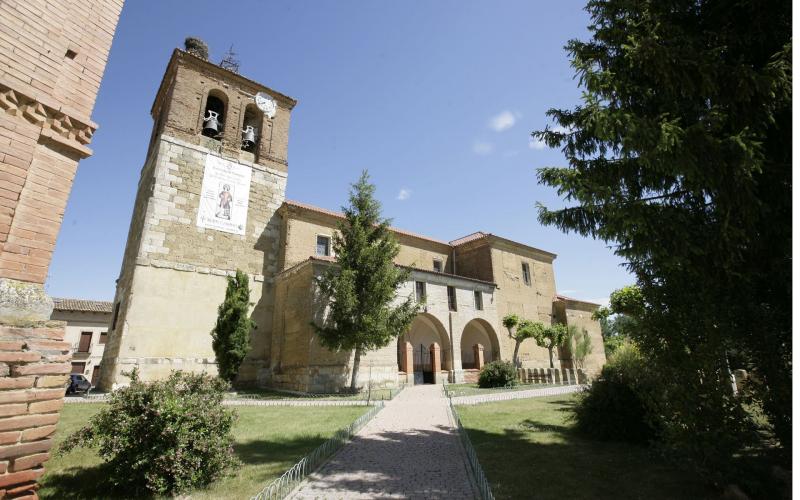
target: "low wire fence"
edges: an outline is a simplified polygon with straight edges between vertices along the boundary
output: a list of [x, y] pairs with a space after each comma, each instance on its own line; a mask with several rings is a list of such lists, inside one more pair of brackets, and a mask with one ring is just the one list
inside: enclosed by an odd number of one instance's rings
[[384, 403], [379, 400], [370, 410], [346, 427], [339, 430], [328, 440], [298, 462], [281, 476], [270, 483], [256, 495], [250, 500], [281, 500], [287, 497], [292, 491], [306, 476], [312, 472], [337, 451], [350, 441], [353, 436], [383, 408]]
[[473, 476], [481, 497], [484, 500], [495, 500], [490, 485], [480, 464], [475, 450], [470, 440], [467, 432], [461, 422], [459, 414], [457, 412], [452, 399], [448, 397], [448, 402], [450, 411], [455, 421], [461, 441], [465, 450], [467, 457]]

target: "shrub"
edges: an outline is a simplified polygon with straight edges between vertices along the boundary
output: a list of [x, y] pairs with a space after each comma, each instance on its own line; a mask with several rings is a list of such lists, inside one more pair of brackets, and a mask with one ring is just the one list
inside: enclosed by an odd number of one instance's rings
[[218, 315], [216, 324], [211, 333], [212, 337], [212, 347], [215, 353], [219, 375], [222, 379], [232, 383], [236, 379], [241, 365], [250, 350], [250, 334], [257, 324], [249, 317], [250, 299], [249, 278], [245, 273], [237, 269], [234, 276], [228, 276], [228, 282], [224, 300], [218, 308]]
[[480, 388], [505, 387], [513, 387], [516, 383], [516, 370], [511, 362], [507, 361], [495, 361], [487, 364], [482, 368], [479, 375], [478, 384]]
[[573, 419], [579, 432], [591, 438], [642, 443], [649, 441], [655, 437], [655, 429], [648, 419], [647, 407], [641, 395], [648, 382], [648, 376], [644, 359], [633, 344], [626, 342], [617, 348], [614, 354], [603, 368], [599, 376], [579, 398], [578, 404], [573, 408]]
[[148, 383], [140, 381], [135, 369], [130, 375], [132, 384], [111, 394], [108, 406], [92, 417], [86, 426], [67, 438], [58, 451], [63, 454], [78, 446], [97, 447], [99, 454], [107, 463], [110, 483], [128, 494], [154, 493], [162, 495], [205, 486], [220, 477], [238, 462], [233, 454], [231, 431], [236, 415], [222, 406], [222, 400], [227, 384], [220, 379], [203, 374], [194, 374], [178, 371], [172, 372], [167, 380]]

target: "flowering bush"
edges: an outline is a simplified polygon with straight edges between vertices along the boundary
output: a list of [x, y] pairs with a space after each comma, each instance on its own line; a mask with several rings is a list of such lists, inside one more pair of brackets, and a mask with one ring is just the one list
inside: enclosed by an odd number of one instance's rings
[[96, 446], [100, 455], [109, 465], [109, 482], [128, 493], [152, 493], [163, 495], [208, 485], [237, 463], [233, 453], [231, 430], [236, 417], [235, 413], [221, 405], [227, 382], [206, 375], [175, 371], [165, 380], [147, 383], [140, 381], [136, 369], [130, 374], [132, 384], [111, 394], [108, 406], [92, 417], [87, 425], [72, 435], [61, 446], [58, 452], [65, 453], [78, 446]]

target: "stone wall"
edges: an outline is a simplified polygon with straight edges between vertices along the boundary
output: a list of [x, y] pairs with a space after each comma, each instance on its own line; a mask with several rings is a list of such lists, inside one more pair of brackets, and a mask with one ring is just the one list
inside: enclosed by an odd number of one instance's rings
[[0, 498], [24, 497], [35, 493], [37, 487], [36, 482], [44, 472], [44, 464], [50, 457], [49, 452], [63, 402], [67, 378], [70, 368], [70, 345], [63, 341], [65, 322], [49, 321], [22, 327], [0, 326]]

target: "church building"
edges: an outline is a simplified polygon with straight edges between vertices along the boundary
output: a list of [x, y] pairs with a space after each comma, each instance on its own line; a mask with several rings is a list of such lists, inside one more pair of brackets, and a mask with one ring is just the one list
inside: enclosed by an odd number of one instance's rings
[[[241, 384], [314, 392], [332, 392], [348, 385], [354, 352], [334, 352], [322, 346], [310, 323], [321, 320], [324, 311], [314, 279], [335, 263], [332, 241], [341, 213], [285, 199], [289, 126], [295, 100], [190, 52], [174, 50], [152, 107], [154, 126], [140, 179], [101, 366], [100, 388], [108, 390], [128, 383], [124, 373], [137, 366], [143, 380], [161, 379], [177, 369], [216, 373], [210, 334], [226, 289], [226, 277], [240, 269], [250, 275], [252, 316], [258, 327], [251, 334], [251, 351], [240, 370]], [[401, 383], [434, 383], [474, 380], [483, 363], [512, 359], [515, 343], [501, 322], [508, 312], [548, 324], [557, 322], [573, 325], [590, 336], [593, 348], [579, 368], [596, 373], [605, 361], [600, 325], [590, 317], [598, 305], [557, 295], [553, 265], [555, 254], [482, 231], [449, 242], [392, 228], [401, 248], [395, 264], [410, 269], [410, 278], [399, 295], [425, 298], [425, 305], [406, 332], [388, 347], [362, 355], [359, 385], [392, 386]], [[522, 368], [549, 368], [548, 352], [528, 339], [519, 349]], [[567, 352], [556, 353], [555, 368], [577, 368]]]

